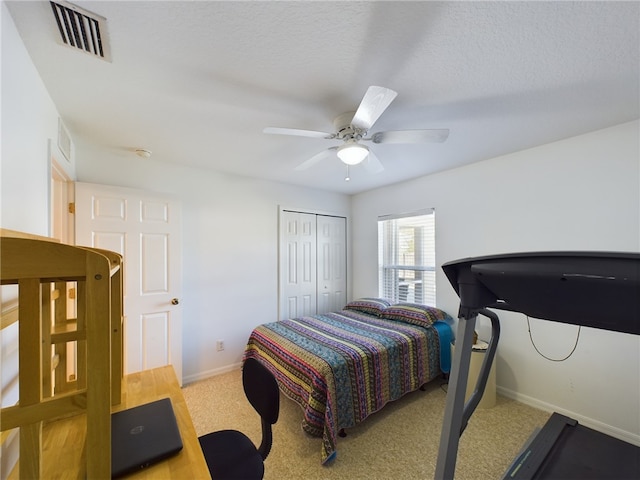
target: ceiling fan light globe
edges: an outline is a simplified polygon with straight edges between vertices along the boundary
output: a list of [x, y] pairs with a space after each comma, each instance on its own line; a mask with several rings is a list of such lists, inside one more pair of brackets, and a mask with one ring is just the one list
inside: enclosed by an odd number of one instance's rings
[[338, 158], [344, 163], [348, 165], [356, 165], [362, 162], [367, 156], [369, 152], [368, 147], [358, 144], [346, 144], [338, 148], [337, 153]]

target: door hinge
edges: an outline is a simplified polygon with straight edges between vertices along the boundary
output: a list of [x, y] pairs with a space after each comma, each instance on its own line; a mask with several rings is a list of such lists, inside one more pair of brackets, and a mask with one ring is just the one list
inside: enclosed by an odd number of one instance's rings
[[70, 202], [68, 205], [68, 212], [71, 214], [75, 214], [75, 204], [74, 202]]

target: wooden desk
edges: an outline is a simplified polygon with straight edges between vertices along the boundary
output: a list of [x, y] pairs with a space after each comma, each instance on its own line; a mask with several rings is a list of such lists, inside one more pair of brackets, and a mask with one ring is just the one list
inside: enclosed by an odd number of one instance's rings
[[[173, 457], [127, 477], [135, 480], [152, 479], [209, 479], [210, 475], [184, 398], [171, 365], [128, 375], [124, 377], [122, 403], [113, 408], [114, 412], [167, 397], [171, 398], [184, 446], [183, 450]], [[86, 414], [81, 414], [73, 417], [52, 422], [43, 427], [43, 479], [69, 479], [86, 480], [84, 456], [86, 422]], [[17, 465], [8, 478], [12, 479], [19, 478]]]

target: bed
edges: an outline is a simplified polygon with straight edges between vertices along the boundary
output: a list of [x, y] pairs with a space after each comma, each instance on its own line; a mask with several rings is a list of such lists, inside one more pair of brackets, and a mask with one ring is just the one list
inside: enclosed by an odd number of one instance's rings
[[303, 408], [303, 430], [309, 434], [322, 438], [321, 461], [326, 465], [336, 457], [336, 446], [338, 433], [354, 426], [393, 401], [449, 371], [450, 367], [451, 316], [435, 307], [409, 303], [392, 304], [384, 299], [362, 298], [350, 303], [341, 311], [273, 322], [257, 326], [251, 334], [245, 350], [244, 358], [255, 358], [265, 365], [275, 376], [282, 392]]

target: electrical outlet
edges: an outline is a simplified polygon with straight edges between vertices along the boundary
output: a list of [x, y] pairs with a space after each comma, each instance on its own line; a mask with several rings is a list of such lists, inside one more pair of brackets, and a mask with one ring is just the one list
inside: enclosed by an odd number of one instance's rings
[[224, 349], [224, 340], [218, 340], [216, 344], [216, 347], [217, 351], [223, 351]]

